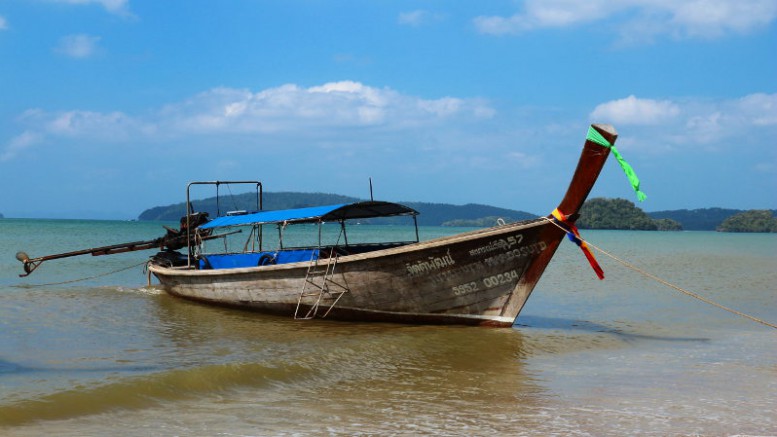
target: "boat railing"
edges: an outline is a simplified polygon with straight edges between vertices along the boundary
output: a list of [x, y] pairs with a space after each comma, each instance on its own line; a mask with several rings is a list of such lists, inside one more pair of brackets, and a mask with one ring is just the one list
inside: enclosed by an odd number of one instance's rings
[[348, 245], [332, 245], [317, 247], [289, 247], [281, 249], [239, 252], [226, 252], [202, 253], [198, 255], [197, 269], [220, 269], [264, 266], [302, 262], [306, 262], [338, 256], [354, 255], [393, 248], [415, 243], [414, 241], [400, 241], [396, 242], [368, 243]]

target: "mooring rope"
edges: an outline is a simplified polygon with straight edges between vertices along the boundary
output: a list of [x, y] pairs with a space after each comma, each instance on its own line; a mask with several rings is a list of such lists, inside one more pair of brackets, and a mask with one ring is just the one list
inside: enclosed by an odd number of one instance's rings
[[[587, 245], [624, 266], [646, 277], [691, 297], [718, 308], [731, 313], [772, 328], [777, 329], [777, 325], [726, 306], [722, 305], [696, 293], [673, 284], [624, 260], [619, 258], [599, 247], [581, 238]], [[566, 233], [568, 231], [551, 219], [547, 217], [542, 217]]]
[[97, 278], [107, 276], [131, 269], [142, 265], [147, 264], [148, 261], [143, 261], [142, 263], [136, 264], [116, 270], [92, 276], [82, 278], [59, 282], [46, 283], [40, 284], [32, 284], [24, 285], [27, 287], [41, 287], [46, 286], [61, 285], [79, 282]]

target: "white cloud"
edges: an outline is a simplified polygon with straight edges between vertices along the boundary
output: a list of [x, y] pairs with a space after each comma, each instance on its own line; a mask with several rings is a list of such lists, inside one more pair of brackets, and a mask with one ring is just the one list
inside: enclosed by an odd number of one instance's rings
[[7, 22], [5, 18], [1, 15], [0, 16], [0, 30], [7, 30], [8, 28]]
[[762, 126], [773, 126], [777, 125], [777, 94], [769, 94], [759, 93], [757, 94], [752, 94], [738, 100], [736, 106], [740, 113], [747, 119], [751, 120], [753, 125]]
[[6, 147], [4, 151], [0, 155], [0, 162], [8, 161], [14, 158], [25, 149], [26, 149], [39, 143], [43, 140], [43, 136], [39, 132], [26, 131], [21, 134], [13, 138]]
[[683, 143], [710, 144], [721, 138], [725, 135], [725, 125], [730, 124], [731, 117], [725, 115], [721, 112], [710, 108], [699, 114], [689, 116], [683, 125], [679, 127], [674, 135], [674, 137]]
[[777, 138], [777, 94], [754, 93], [741, 98], [715, 101], [690, 99], [677, 101], [642, 99], [633, 96], [600, 104], [596, 106], [589, 116], [592, 122], [611, 123], [617, 127], [626, 126], [634, 137], [627, 140], [630, 146], [655, 151], [680, 149], [695, 145], [711, 150], [741, 146], [748, 141], [759, 147], [764, 146], [762, 138]]
[[[193, 139], [211, 136], [222, 141], [229, 138], [250, 138], [261, 143], [287, 144], [292, 146], [346, 144], [380, 143], [389, 144], [399, 138], [411, 141], [415, 147], [439, 146], [447, 152], [458, 146], [472, 149], [474, 144], [498, 148], [513, 142], [498, 134], [490, 138], [485, 132], [505, 132], [505, 123], [515, 123], [514, 117], [496, 118], [496, 111], [482, 100], [447, 96], [433, 99], [404, 94], [389, 88], [378, 88], [351, 81], [340, 81], [305, 88], [292, 84], [256, 91], [230, 88], [215, 88], [157, 109], [150, 108], [137, 115], [116, 111], [103, 112], [82, 110], [52, 111], [33, 109], [26, 111], [16, 119], [22, 133], [7, 141], [0, 151], [0, 161], [9, 161], [19, 156], [21, 152], [43, 143], [88, 145], [131, 144], [138, 146], [163, 142], [167, 144], [204, 143]], [[721, 100], [680, 99], [674, 100], [640, 98], [632, 96], [601, 103], [590, 112], [591, 122], [611, 123], [628, 136], [618, 141], [623, 147], [657, 151], [675, 150], [695, 145], [711, 150], [742, 146], [748, 142], [754, 147], [758, 139], [777, 137], [777, 94], [754, 93], [740, 98]], [[533, 165], [536, 161], [521, 150], [507, 148], [512, 154], [499, 153], [514, 165]]]
[[755, 28], [763, 27], [774, 21], [777, 16], [777, 2], [770, 0], [751, 0], [747, 1], [717, 0], [694, 0], [679, 2], [667, 2], [666, 9], [671, 16], [671, 24], [676, 24], [690, 36], [713, 36], [730, 31], [741, 33], [745, 33]]
[[[467, 121], [491, 118], [496, 112], [482, 100], [445, 97], [438, 99], [425, 99], [400, 93], [387, 88], [375, 88], [353, 81], [341, 81], [305, 88], [290, 84], [254, 92], [245, 89], [217, 88], [201, 93], [181, 102], [168, 105], [145, 116], [136, 117], [120, 112], [98, 112], [77, 110], [52, 113], [37, 109], [26, 111], [17, 119], [31, 131], [38, 134], [37, 140], [52, 137], [110, 142], [123, 141], [143, 141], [176, 138], [186, 138], [192, 135], [213, 134], [258, 134], [325, 135], [333, 130], [375, 128], [384, 131], [399, 131], [448, 122], [460, 124]], [[14, 139], [6, 148], [5, 160], [12, 158], [22, 142]]]
[[677, 116], [680, 112], [679, 107], [670, 101], [666, 100], [639, 99], [632, 95], [625, 98], [604, 103], [597, 105], [589, 117], [598, 122], [611, 123], [617, 125], [650, 125], [657, 124]]
[[96, 4], [101, 6], [108, 12], [114, 14], [128, 17], [132, 15], [129, 9], [129, 0], [47, 0], [56, 3], [61, 3], [77, 5], [85, 5]]
[[55, 49], [55, 51], [69, 57], [80, 59], [88, 58], [96, 53], [97, 49], [97, 44], [101, 38], [96, 36], [92, 36], [84, 34], [77, 34], [73, 35], [68, 35], [61, 38], [58, 45]]
[[45, 125], [45, 130], [48, 134], [66, 137], [86, 137], [104, 140], [116, 140], [125, 139], [142, 131], [141, 123], [120, 112], [101, 113], [88, 111], [67, 111], [48, 118]]
[[715, 144], [725, 139], [734, 138], [738, 135], [746, 138], [751, 131], [772, 131], [777, 135], [777, 94], [756, 93], [748, 95], [738, 99], [714, 102], [691, 102], [684, 104], [683, 112], [687, 114], [676, 136], [686, 143], [707, 144]]
[[181, 130], [253, 132], [276, 132], [311, 127], [320, 128], [386, 126], [397, 128], [404, 126], [429, 123], [460, 115], [484, 118], [494, 114], [485, 102], [447, 97], [431, 100], [401, 94], [388, 88], [373, 88], [357, 82], [343, 81], [305, 88], [290, 84], [253, 93], [247, 90], [219, 88], [202, 93], [184, 102], [166, 107], [163, 114]]
[[777, 18], [777, 3], [773, 0], [693, 0], [685, 1], [663, 0], [590, 0], [586, 1], [568, 0], [527, 0], [523, 5], [523, 10], [510, 16], [482, 16], [474, 19], [475, 26], [481, 33], [497, 35], [517, 34], [537, 29], [567, 27], [608, 20], [605, 24], [620, 23], [621, 40], [627, 42], [651, 39], [655, 36], [663, 34], [678, 38], [717, 37], [729, 33], [747, 33], [767, 26]]
[[509, 17], [493, 16], [483, 16], [475, 18], [475, 24], [480, 32], [488, 34], [514, 34], [545, 27], [565, 27], [579, 23], [592, 21], [603, 18], [621, 7], [622, 3], [615, 3], [607, 8], [607, 1], [599, 0], [580, 1], [572, 0], [546, 0], [542, 1], [530, 0], [524, 3], [524, 12], [515, 14]]

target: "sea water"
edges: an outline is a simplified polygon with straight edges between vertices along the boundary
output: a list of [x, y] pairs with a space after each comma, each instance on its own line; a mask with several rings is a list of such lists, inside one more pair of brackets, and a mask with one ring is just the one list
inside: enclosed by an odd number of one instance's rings
[[[23, 249], [32, 257], [110, 244], [152, 239], [165, 233], [160, 223], [2, 219], [0, 223], [0, 436], [162, 435], [490, 435], [777, 435], [777, 330], [724, 311], [658, 283], [598, 252], [607, 279], [599, 281], [576, 246], [565, 240], [512, 329], [304, 321], [207, 306], [170, 297], [149, 281], [142, 265], [152, 252], [137, 252], [101, 257], [84, 256], [46, 262], [26, 279], [14, 253]], [[582, 231], [588, 242], [678, 287], [775, 324], [777, 318], [777, 235], [673, 232]], [[406, 228], [363, 225], [353, 232], [378, 232], [390, 237]], [[460, 230], [448, 228], [421, 228], [422, 240]]]

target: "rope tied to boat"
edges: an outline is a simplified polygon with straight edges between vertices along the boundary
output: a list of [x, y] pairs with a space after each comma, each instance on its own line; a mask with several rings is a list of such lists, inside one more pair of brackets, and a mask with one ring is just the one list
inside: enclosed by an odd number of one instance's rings
[[551, 213], [555, 220], [553, 223], [565, 231], [569, 240], [576, 244], [579, 248], [580, 247], [586, 258], [600, 280], [604, 280], [604, 273], [592, 252], [580, 235], [578, 229], [573, 222], [569, 221], [569, 217], [557, 208]]
[[[692, 291], [683, 288], [671, 283], [624, 260], [619, 258], [614, 255], [591, 243], [581, 239], [581, 243], [591, 247], [606, 256], [619, 263], [625, 267], [659, 283], [682, 293], [688, 296], [728, 312], [772, 328], [777, 329], [777, 325], [756, 317], [723, 305]], [[568, 231], [556, 220], [552, 220], [547, 217], [543, 218], [566, 232]]]
[[611, 143], [595, 129], [591, 126], [588, 131], [586, 139], [611, 150], [612, 154], [614, 155], [620, 166], [626, 175], [640, 202], [645, 200], [648, 197], [640, 189], [640, 181], [632, 167], [623, 157], [615, 146], [615, 145]]
[[148, 261], [144, 261], [138, 264], [135, 264], [115, 270], [91, 276], [70, 280], [65, 281], [48, 283], [38, 284], [31, 284], [25, 285], [31, 287], [41, 287], [46, 286], [61, 285], [79, 282], [94, 279], [111, 275], [135, 268], [140, 266], [147, 265]]

